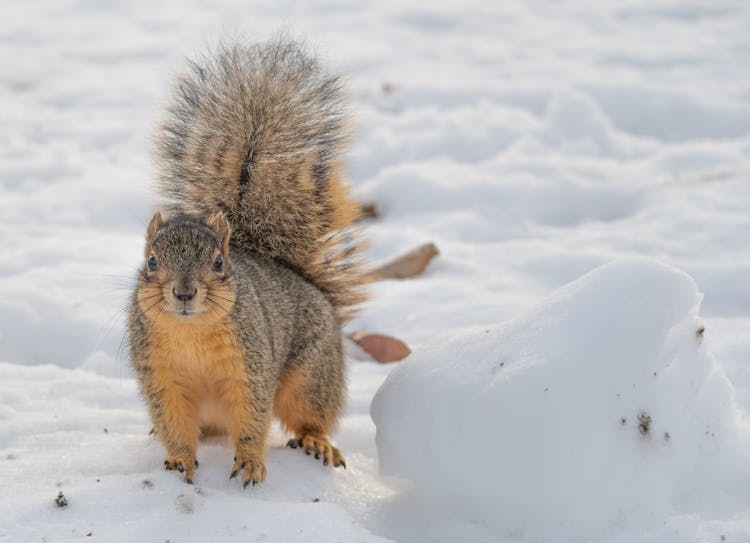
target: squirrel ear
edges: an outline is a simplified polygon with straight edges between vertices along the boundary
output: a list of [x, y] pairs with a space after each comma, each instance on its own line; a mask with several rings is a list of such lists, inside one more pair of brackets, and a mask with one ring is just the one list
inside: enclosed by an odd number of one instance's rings
[[223, 212], [219, 212], [211, 215], [208, 220], [207, 224], [218, 234], [222, 242], [222, 250], [225, 257], [228, 256], [229, 248], [229, 242], [231, 231], [231, 227], [228, 220]]
[[152, 218], [148, 224], [146, 236], [146, 241], [145, 256], [148, 257], [150, 252], [150, 243], [153, 236], [165, 223], [165, 221], [160, 211], [157, 211]]
[[152, 218], [149, 223], [147, 229], [147, 238], [150, 240], [153, 235], [166, 223], [160, 211], [157, 211]]

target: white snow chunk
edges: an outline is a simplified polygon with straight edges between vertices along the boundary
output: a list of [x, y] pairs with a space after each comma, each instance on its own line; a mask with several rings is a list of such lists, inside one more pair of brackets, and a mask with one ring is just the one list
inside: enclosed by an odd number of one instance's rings
[[533, 540], [581, 540], [628, 522], [652, 523], [676, 514], [732, 476], [745, 471], [737, 451], [741, 423], [731, 385], [706, 348], [698, 312], [701, 297], [693, 279], [683, 272], [647, 259], [624, 259], [602, 266], [567, 285], [525, 316], [493, 328], [471, 329], [434, 342], [391, 373], [374, 398], [370, 412], [377, 426], [377, 444], [381, 473], [413, 480], [417, 497], [473, 518], [511, 536], [525, 536]]

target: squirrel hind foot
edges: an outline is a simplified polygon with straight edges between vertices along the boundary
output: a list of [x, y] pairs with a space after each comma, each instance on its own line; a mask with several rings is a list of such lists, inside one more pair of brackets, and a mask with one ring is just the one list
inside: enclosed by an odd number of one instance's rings
[[299, 448], [308, 455], [314, 454], [315, 459], [322, 459], [324, 466], [332, 465], [334, 467], [342, 467], [346, 470], [346, 465], [345, 460], [339, 449], [332, 445], [324, 436], [309, 433], [290, 439], [287, 443], [287, 447], [294, 448]]

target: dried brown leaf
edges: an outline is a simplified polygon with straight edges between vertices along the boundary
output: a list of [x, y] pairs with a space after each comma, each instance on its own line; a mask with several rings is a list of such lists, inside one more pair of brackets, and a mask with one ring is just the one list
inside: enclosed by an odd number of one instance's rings
[[370, 275], [372, 279], [376, 280], [389, 279], [403, 279], [417, 276], [423, 273], [430, 261], [440, 253], [434, 243], [430, 242], [422, 245], [373, 270]]
[[348, 336], [361, 348], [371, 356], [378, 362], [383, 363], [395, 362], [405, 358], [412, 352], [404, 342], [393, 337], [381, 334], [377, 334], [361, 331]]

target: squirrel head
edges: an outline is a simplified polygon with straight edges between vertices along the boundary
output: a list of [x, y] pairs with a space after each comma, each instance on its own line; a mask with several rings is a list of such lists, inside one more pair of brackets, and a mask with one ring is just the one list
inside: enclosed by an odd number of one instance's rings
[[218, 213], [205, 220], [190, 215], [179, 215], [166, 219], [158, 211], [151, 220], [147, 229], [144, 265], [140, 272], [137, 294], [139, 307], [150, 320], [175, 318], [187, 323], [213, 321], [223, 318], [232, 308], [236, 299], [236, 286], [229, 257], [230, 225], [223, 213]]

